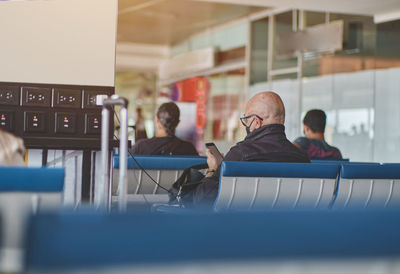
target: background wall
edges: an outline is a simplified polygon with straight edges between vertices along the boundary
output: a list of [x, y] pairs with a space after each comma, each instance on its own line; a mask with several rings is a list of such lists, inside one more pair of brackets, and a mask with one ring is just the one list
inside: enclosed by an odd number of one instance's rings
[[0, 59], [2, 64], [8, 64], [0, 66], [0, 81], [9, 82], [25, 82], [59, 84], [114, 86], [115, 56], [117, 12], [118, 0], [64, 0], [42, 1], [0, 2]]

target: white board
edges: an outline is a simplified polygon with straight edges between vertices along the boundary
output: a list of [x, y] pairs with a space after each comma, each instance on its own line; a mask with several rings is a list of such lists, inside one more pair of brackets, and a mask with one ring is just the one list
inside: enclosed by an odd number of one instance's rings
[[114, 86], [115, 66], [115, 53], [118, 0], [37, 0], [35, 1], [0, 1], [0, 81], [7, 82], [21, 82], [55, 84], [80, 85]]

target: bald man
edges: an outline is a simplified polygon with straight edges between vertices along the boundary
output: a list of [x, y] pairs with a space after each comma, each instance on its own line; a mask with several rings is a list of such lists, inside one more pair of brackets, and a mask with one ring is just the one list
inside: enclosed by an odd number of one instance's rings
[[[246, 106], [244, 115], [240, 119], [247, 132], [246, 138], [231, 148], [224, 158], [224, 161], [256, 161], [279, 162], [299, 162], [306, 163], [310, 162], [307, 154], [294, 145], [286, 138], [284, 125], [285, 117], [285, 109], [282, 101], [279, 95], [273, 92], [262, 92], [252, 97], [248, 102]], [[200, 206], [211, 206], [215, 200], [218, 192], [219, 175], [220, 169], [214, 156], [207, 149], [206, 153], [208, 158], [207, 162], [209, 170], [202, 182], [196, 189], [193, 194], [193, 204]]]

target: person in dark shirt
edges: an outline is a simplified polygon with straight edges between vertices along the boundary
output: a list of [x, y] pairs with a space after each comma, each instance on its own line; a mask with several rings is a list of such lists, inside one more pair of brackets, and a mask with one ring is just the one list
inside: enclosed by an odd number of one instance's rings
[[[231, 148], [224, 158], [224, 161], [255, 161], [278, 162], [290, 162], [309, 163], [310, 161], [306, 153], [295, 146], [286, 138], [284, 125], [285, 115], [285, 111], [283, 103], [279, 95], [273, 92], [262, 92], [252, 97], [246, 105], [245, 114], [240, 119], [247, 132], [246, 138]], [[208, 171], [205, 178], [201, 180], [201, 184], [197, 187], [193, 196], [193, 202], [195, 206], [211, 206], [215, 200], [218, 192], [220, 169], [214, 156], [208, 150], [206, 151], [207, 157]]]
[[133, 154], [152, 155], [199, 155], [192, 143], [182, 140], [175, 136], [175, 130], [180, 121], [179, 119], [180, 115], [179, 109], [175, 103], [169, 102], [161, 105], [158, 110], [155, 118], [156, 130], [156, 136], [150, 139], [142, 139], [135, 143], [131, 151]]
[[325, 133], [326, 119], [326, 115], [324, 111], [317, 109], [312, 110], [308, 111], [303, 120], [303, 130], [306, 137], [300, 137], [295, 140], [294, 144], [303, 150], [307, 152], [308, 156], [313, 159], [325, 159], [340, 160], [342, 159], [342, 155], [339, 149], [335, 147], [329, 145], [325, 140], [324, 131]]

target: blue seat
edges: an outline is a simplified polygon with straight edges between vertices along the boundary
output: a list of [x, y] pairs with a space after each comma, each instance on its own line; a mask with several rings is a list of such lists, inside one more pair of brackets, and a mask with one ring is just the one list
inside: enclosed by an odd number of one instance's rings
[[[192, 166], [206, 163], [207, 157], [194, 156], [156, 155], [134, 155], [134, 160], [129, 155], [128, 160], [128, 169], [138, 169], [142, 168], [148, 170], [182, 170]], [[119, 167], [119, 156], [115, 156], [113, 159], [113, 168], [118, 169]]]
[[32, 212], [37, 212], [43, 209], [48, 210], [61, 207], [63, 198], [63, 192], [65, 172], [64, 168], [42, 168], [20, 167], [0, 167], [0, 214], [3, 219], [2, 236], [2, 245], [0, 249], [4, 251], [4, 260], [7, 261], [15, 262], [14, 254], [21, 252], [24, 246], [23, 237], [25, 229], [26, 216]]
[[[206, 164], [207, 157], [191, 156], [142, 155], [134, 155], [135, 160], [130, 157], [128, 159], [128, 201], [131, 206], [148, 206], [155, 203], [164, 203], [168, 201], [168, 197], [166, 189], [170, 189], [172, 185], [179, 177], [182, 173], [184, 169], [195, 165]], [[117, 191], [117, 186], [119, 171], [119, 157], [113, 157], [113, 165], [114, 169], [113, 176], [113, 194], [116, 195]], [[141, 168], [145, 170], [144, 172]]]
[[400, 170], [399, 165], [393, 164], [380, 165], [378, 164], [360, 164], [356, 165], [352, 164], [342, 164], [340, 179], [337, 197], [334, 203], [334, 208], [359, 207], [382, 207], [397, 206], [400, 202]]
[[0, 167], [0, 192], [62, 192], [64, 185], [65, 170], [62, 168], [38, 168], [16, 167]]
[[45, 214], [31, 217], [28, 228], [27, 240], [26, 265], [28, 271], [65, 271], [77, 269], [83, 272], [87, 269], [110, 268], [132, 267], [131, 272], [148, 267], [158, 267], [163, 271], [172, 265], [187, 263], [247, 263], [248, 268], [258, 262], [275, 262], [284, 264], [284, 260], [296, 260], [367, 259], [388, 257], [392, 258], [400, 255], [400, 227], [399, 210], [348, 212], [331, 211], [288, 211], [263, 213], [197, 214], [181, 215], [135, 214], [131, 213], [123, 214], [81, 213]]
[[311, 163], [322, 163], [339, 164], [374, 164], [378, 165], [381, 163], [371, 162], [358, 162], [346, 160], [347, 159], [341, 160], [313, 160], [312, 158]]
[[345, 162], [349, 162], [349, 159], [324, 159], [316, 158], [312, 158], [310, 159], [312, 163], [332, 163]]
[[215, 211], [228, 210], [266, 210], [288, 208], [328, 208], [333, 198], [335, 192], [338, 174], [340, 166], [339, 163], [334, 164], [284, 163], [260, 162], [222, 162], [221, 175], [219, 186], [219, 192], [215, 204]]
[[395, 167], [400, 168], [400, 163], [383, 163], [381, 164], [387, 166], [391, 166]]

